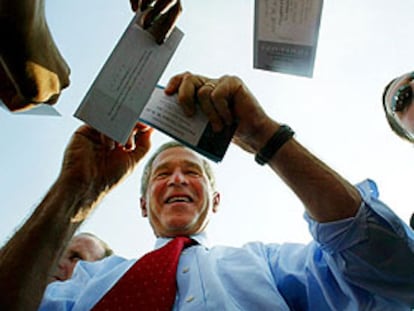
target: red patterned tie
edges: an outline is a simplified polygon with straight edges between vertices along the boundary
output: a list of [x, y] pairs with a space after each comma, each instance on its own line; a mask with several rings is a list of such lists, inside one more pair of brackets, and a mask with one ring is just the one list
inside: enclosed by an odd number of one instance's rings
[[170, 311], [174, 303], [176, 294], [176, 272], [180, 255], [182, 251], [185, 247], [195, 243], [194, 241], [187, 237], [176, 237], [164, 246], [145, 255], [134, 264], [94, 307], [93, 310], [127, 310]]

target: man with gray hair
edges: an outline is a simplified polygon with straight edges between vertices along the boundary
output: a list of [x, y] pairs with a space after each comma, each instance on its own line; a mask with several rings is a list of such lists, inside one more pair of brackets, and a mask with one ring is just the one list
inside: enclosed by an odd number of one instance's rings
[[[210, 219], [219, 209], [220, 195], [206, 161], [193, 151], [181, 145], [169, 144], [156, 151], [144, 170], [140, 203], [142, 217], [147, 217], [156, 238], [155, 250], [138, 260], [129, 260], [114, 255], [97, 262], [79, 261], [75, 276], [65, 282], [52, 282], [45, 291], [47, 276], [56, 262], [60, 246], [80, 225], [96, 206], [100, 199], [134, 169], [150, 148], [151, 128], [138, 122], [125, 146], [119, 146], [87, 126], [80, 127], [73, 136], [65, 152], [62, 168], [57, 180], [32, 216], [5, 246], [0, 257], [0, 308], [13, 310], [34, 309], [40, 304], [40, 310], [111, 310], [115, 308], [126, 310], [341, 310], [408, 310], [414, 306], [414, 232], [379, 200], [375, 182], [368, 180], [354, 186], [312, 154], [296, 140], [292, 129], [270, 117], [239, 78], [230, 75], [215, 79], [186, 72], [172, 77], [165, 90], [167, 95], [178, 94], [178, 102], [187, 116], [193, 116], [197, 104], [210, 120], [213, 130], [218, 132], [237, 121], [238, 125], [232, 141], [247, 152], [253, 154], [258, 165], [265, 165], [283, 180], [301, 200], [305, 208], [305, 217], [314, 240], [306, 245], [291, 243], [279, 244], [249, 243], [242, 247], [209, 247], [206, 230]], [[257, 182], [256, 176], [251, 176], [252, 182]], [[275, 208], [275, 203], [269, 204], [269, 208]]]

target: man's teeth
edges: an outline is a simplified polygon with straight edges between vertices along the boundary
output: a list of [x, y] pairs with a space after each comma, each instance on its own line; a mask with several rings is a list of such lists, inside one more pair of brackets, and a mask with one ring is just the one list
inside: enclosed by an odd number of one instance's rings
[[179, 196], [175, 197], [172, 197], [167, 200], [167, 203], [180, 202], [190, 202], [190, 198], [185, 196]]

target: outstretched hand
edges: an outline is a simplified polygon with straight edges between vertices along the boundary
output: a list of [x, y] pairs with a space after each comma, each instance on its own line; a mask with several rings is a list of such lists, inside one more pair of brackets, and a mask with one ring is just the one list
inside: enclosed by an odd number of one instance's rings
[[218, 132], [236, 120], [238, 121], [238, 126], [232, 141], [248, 152], [255, 153], [259, 147], [263, 144], [264, 137], [260, 134], [272, 123], [256, 99], [251, 93], [243, 82], [238, 77], [232, 76], [223, 76], [217, 79], [210, 78], [185, 72], [177, 75], [171, 78], [165, 90], [167, 96], [178, 92], [178, 102], [182, 107], [186, 115], [190, 116], [194, 114], [197, 105], [199, 105], [210, 121], [213, 129]]
[[150, 147], [150, 139], [153, 129], [141, 123], [137, 123], [131, 134], [127, 143], [125, 146], [121, 146], [92, 128], [86, 125], [79, 127], [73, 135], [70, 142], [65, 151], [63, 163], [60, 178], [72, 183], [82, 188], [88, 198], [93, 200], [103, 193], [108, 191], [118, 183], [131, 172], [148, 151]]
[[172, 31], [182, 11], [182, 8], [180, 0], [130, 0], [132, 10], [135, 11], [139, 10], [143, 13], [140, 22], [141, 26], [153, 35], [157, 43], [162, 44], [168, 37]]

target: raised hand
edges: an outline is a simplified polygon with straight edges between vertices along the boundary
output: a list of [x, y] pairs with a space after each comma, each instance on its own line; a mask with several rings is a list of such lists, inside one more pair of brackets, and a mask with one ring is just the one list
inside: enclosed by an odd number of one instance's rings
[[143, 12], [140, 22], [144, 29], [147, 29], [154, 37], [157, 43], [162, 44], [166, 40], [173, 29], [179, 16], [182, 12], [182, 8], [180, 0], [155, 0], [151, 1], [147, 0], [130, 0], [131, 8], [135, 11], [139, 10]]
[[187, 115], [190, 116], [195, 112], [196, 105], [199, 105], [212, 124], [213, 130], [218, 131], [222, 130], [224, 126], [230, 125], [234, 120], [238, 120], [239, 124], [234, 137], [233, 141], [248, 152], [255, 152], [262, 142], [263, 138], [257, 135], [263, 131], [264, 127], [271, 125], [270, 119], [245, 85], [238, 77], [232, 76], [224, 76], [218, 79], [213, 79], [185, 72], [177, 75], [171, 78], [165, 90], [166, 93], [170, 95], [178, 92], [178, 101]]
[[137, 164], [144, 156], [150, 148], [150, 139], [153, 129], [141, 123], [137, 123], [133, 130], [126, 146], [121, 146], [115, 143], [111, 140], [90, 127], [85, 125], [80, 127], [73, 135], [69, 144], [66, 149], [63, 162], [60, 178], [66, 182], [75, 183], [81, 191], [86, 191], [85, 195], [93, 201], [104, 192], [108, 191], [133, 170]]

